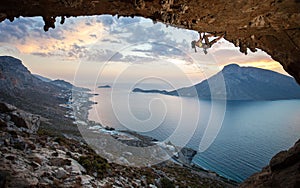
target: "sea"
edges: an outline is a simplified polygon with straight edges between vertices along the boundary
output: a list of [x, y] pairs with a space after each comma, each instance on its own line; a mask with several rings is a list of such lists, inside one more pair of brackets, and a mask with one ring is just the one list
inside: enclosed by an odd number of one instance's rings
[[89, 112], [89, 119], [100, 123], [104, 126], [112, 127], [119, 130], [128, 130], [135, 131], [141, 134], [153, 137], [158, 140], [172, 143], [179, 146], [186, 146], [198, 151], [196, 155], [193, 159], [193, 163], [207, 170], [213, 171], [226, 178], [241, 182], [254, 173], [259, 171], [268, 164], [271, 158], [277, 153], [282, 150], [286, 150], [292, 146], [300, 137], [300, 100], [256, 101], [216, 101], [200, 100], [196, 98], [172, 96], [154, 93], [137, 93], [129, 91], [134, 88], [98, 88], [93, 92], [100, 94], [91, 99], [97, 102]]

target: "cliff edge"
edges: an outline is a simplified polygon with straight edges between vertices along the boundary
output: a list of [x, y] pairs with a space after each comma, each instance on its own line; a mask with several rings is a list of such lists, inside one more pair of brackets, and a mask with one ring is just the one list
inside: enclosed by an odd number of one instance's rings
[[241, 188], [251, 188], [274, 187], [291, 188], [300, 187], [300, 138], [291, 149], [286, 151], [282, 151], [275, 155], [271, 160], [268, 166], [264, 167], [261, 172], [256, 173], [251, 176], [240, 185]]

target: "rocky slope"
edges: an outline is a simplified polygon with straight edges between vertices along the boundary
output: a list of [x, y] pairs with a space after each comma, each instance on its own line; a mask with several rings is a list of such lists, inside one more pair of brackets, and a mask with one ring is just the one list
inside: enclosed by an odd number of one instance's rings
[[25, 110], [29, 112], [43, 116], [43, 120], [41, 124], [42, 127], [47, 127], [49, 130], [52, 126], [53, 131], [62, 130], [74, 132], [74, 126], [67, 126], [69, 125], [73, 125], [73, 122], [68, 118], [64, 117], [67, 111], [67, 109], [60, 106], [60, 104], [63, 104], [67, 102], [72, 94], [70, 88], [63, 87], [57, 86], [57, 81], [49, 82], [45, 82], [32, 75], [30, 71], [22, 64], [21, 60], [8, 56], [0, 56], [0, 102], [7, 102], [16, 106], [21, 109]]
[[300, 34], [299, 30], [300, 22], [300, 4], [299, 0], [257, 0], [249, 1], [245, 0], [231, 1], [226, 1], [212, 0], [210, 1], [202, 0], [121, 0], [93, 1], [87, 0], [25, 0], [20, 2], [19, 0], [2, 0], [0, 3], [0, 21], [7, 19], [13, 21], [15, 17], [42, 16], [45, 22], [45, 31], [55, 27], [55, 23], [56, 17], [61, 17], [61, 23], [64, 23], [65, 17], [73, 16], [94, 15], [109, 14], [123, 16], [141, 16], [175, 26], [198, 31], [204, 31], [217, 34], [226, 32], [226, 39], [239, 47], [242, 53], [247, 53], [247, 48], [254, 52], [256, 47], [262, 49], [272, 56], [273, 59], [281, 63], [286, 71], [297, 79], [300, 84]]
[[0, 187], [153, 187], [175, 187], [175, 185], [182, 187], [190, 186], [195, 187], [234, 187], [204, 173], [191, 170], [169, 162], [151, 167], [139, 168], [129, 167], [111, 163], [98, 155], [87, 145], [81, 141], [43, 134], [35, 132], [39, 128], [40, 116], [34, 115], [18, 109], [11, 105], [4, 103], [0, 103], [0, 183]]
[[250, 177], [239, 186], [242, 188], [254, 187], [252, 188], [274, 187], [291, 188], [300, 187], [300, 140], [298, 140], [293, 147], [286, 151], [282, 151], [275, 155], [271, 160], [268, 166], [264, 167], [261, 172], [255, 174]]
[[14, 97], [23, 97], [24, 93], [32, 91], [34, 91], [42, 95], [48, 96], [49, 95], [53, 96], [57, 94], [60, 90], [62, 88], [55, 87], [51, 84], [47, 83], [44, 82], [32, 75], [28, 69], [22, 64], [21, 60], [8, 56], [0, 56], [0, 87], [2, 88], [2, 92], [6, 92], [5, 93]]
[[[233, 187], [233, 185], [225, 183], [204, 173], [190, 169], [181, 167], [172, 163], [168, 162], [148, 168], [135, 168], [111, 163], [99, 156], [83, 142], [77, 140], [64, 138], [63, 137], [36, 133], [40, 123], [40, 116], [39, 116], [20, 110], [13, 106], [5, 103], [0, 103], [0, 187], [154, 187], [173, 187], [177, 185], [180, 187]], [[291, 149], [278, 153], [263, 170], [247, 179], [240, 187], [299, 187], [300, 171], [299, 172], [300, 158], [300, 140]]]
[[201, 99], [208, 99], [215, 98], [213, 99], [240, 100], [272, 100], [295, 99], [300, 99], [300, 87], [293, 78], [285, 75], [280, 74], [276, 72], [253, 67], [241, 67], [235, 64], [231, 64], [224, 67], [222, 71], [202, 82], [191, 87], [181, 88], [171, 92], [156, 90], [143, 90], [136, 87], [132, 92], [157, 93], [172, 95], [179, 95], [185, 97], [198, 97]]
[[21, 60], [8, 56], [0, 56], [0, 93], [1, 95], [0, 99], [11, 103], [17, 106], [19, 105], [26, 109], [26, 104], [31, 105], [30, 107], [32, 110], [32, 106], [36, 106], [37, 109], [42, 106], [47, 106], [50, 108], [56, 108], [57, 104], [65, 103], [67, 101], [70, 94], [67, 90], [64, 90], [64, 88], [58, 87], [53, 84], [41, 80], [32, 75], [30, 71], [22, 64]]

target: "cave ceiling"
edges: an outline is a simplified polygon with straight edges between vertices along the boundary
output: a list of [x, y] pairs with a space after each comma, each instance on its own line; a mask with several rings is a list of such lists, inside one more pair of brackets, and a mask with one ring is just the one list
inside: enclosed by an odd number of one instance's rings
[[60, 19], [61, 24], [70, 17], [108, 14], [122, 16], [140, 16], [151, 19], [155, 22], [160, 22], [177, 27], [198, 31], [207, 32], [219, 35], [226, 33], [225, 39], [232, 43], [240, 49], [241, 53], [247, 54], [249, 50], [255, 52], [257, 48], [263, 50], [282, 65], [284, 69], [300, 83], [300, 1], [298, 0], [207, 0], [131, 0], [21, 0], [0, 0], [0, 23], [6, 19], [12, 21], [20, 16], [25, 17], [42, 16], [45, 23], [44, 30], [54, 29], [56, 20]]

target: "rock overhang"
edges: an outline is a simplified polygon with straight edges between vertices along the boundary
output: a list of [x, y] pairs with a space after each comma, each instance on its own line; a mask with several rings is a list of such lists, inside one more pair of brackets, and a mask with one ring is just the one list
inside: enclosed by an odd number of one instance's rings
[[247, 54], [248, 50], [255, 52], [257, 48], [263, 50], [282, 65], [284, 69], [300, 83], [300, 2], [297, 0], [260, 0], [248, 1], [244, 0], [232, 1], [224, 1], [214, 0], [210, 1], [202, 0], [119, 0], [107, 0], [103, 1], [97, 0], [42, 0], [38, 1], [34, 0], [26, 0], [22, 1], [14, 0], [4, 0], [0, 2], [0, 21], [7, 19], [13, 21], [15, 17], [24, 16], [22, 17], [42, 16], [45, 23], [44, 30], [46, 31], [50, 28], [55, 28], [55, 22], [57, 17], [61, 17], [61, 24], [63, 24], [65, 19], [71, 16], [84, 16], [108, 14], [122, 16], [140, 16], [177, 27], [212, 33], [216, 35], [220, 35], [226, 32], [225, 39], [232, 43], [239, 48], [241, 52]]

